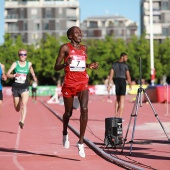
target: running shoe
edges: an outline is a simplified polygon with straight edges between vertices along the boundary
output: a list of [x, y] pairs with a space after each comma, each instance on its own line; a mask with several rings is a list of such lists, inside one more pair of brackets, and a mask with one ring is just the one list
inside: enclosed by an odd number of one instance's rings
[[63, 135], [63, 144], [64, 148], [68, 149], [70, 144], [70, 143], [68, 139], [68, 133], [67, 135]]
[[23, 129], [24, 123], [23, 124], [20, 120], [19, 125], [21, 129]]
[[85, 158], [84, 145], [85, 144], [81, 144], [77, 143], [78, 151], [78, 152], [80, 156], [80, 157]]

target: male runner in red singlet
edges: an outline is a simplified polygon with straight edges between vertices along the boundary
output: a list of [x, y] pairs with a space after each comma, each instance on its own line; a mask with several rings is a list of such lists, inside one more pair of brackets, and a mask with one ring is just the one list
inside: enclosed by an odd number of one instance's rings
[[[67, 131], [69, 120], [72, 114], [73, 108], [73, 104], [74, 96], [78, 96], [78, 97], [80, 104], [80, 110], [81, 114], [80, 119], [80, 136], [79, 140], [77, 144], [79, 154], [81, 157], [85, 157], [85, 155], [83, 141], [84, 136], [87, 123], [88, 119], [88, 102], [89, 96], [88, 83], [89, 77], [86, 71], [86, 68], [95, 69], [99, 68], [98, 67], [98, 63], [97, 62], [89, 64], [86, 63], [87, 57], [87, 47], [83, 45], [79, 44], [81, 43], [82, 35], [80, 28], [76, 26], [74, 26], [67, 30], [67, 36], [70, 41], [70, 43], [63, 44], [60, 48], [59, 52], [54, 68], [57, 71], [62, 70], [64, 67], [65, 72], [65, 76], [64, 81], [62, 88], [62, 92], [64, 100], [65, 112], [63, 115], [63, 145], [65, 148], [69, 148], [68, 131]], [[63, 60], [64, 60], [64, 64], [61, 64]]]

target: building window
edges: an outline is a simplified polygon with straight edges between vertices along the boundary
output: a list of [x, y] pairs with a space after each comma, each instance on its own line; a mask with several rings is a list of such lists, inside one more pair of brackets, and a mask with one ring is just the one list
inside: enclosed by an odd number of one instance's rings
[[162, 2], [162, 10], [169, 10], [168, 6], [169, 6], [167, 1], [163, 1], [165, 2]]
[[113, 21], [109, 21], [108, 26], [109, 27], [113, 27], [114, 25]]
[[90, 26], [91, 28], [95, 28], [98, 27], [97, 21], [90, 21]]
[[49, 30], [49, 23], [44, 23], [44, 30]]
[[108, 33], [109, 36], [113, 36], [114, 32], [114, 30], [110, 30]]
[[169, 36], [168, 33], [168, 28], [164, 28], [166, 27], [162, 28], [162, 35], [165, 36]]
[[95, 38], [96, 37], [101, 37], [101, 30], [94, 30], [93, 34]]
[[124, 26], [124, 24], [125, 26], [124, 21], [119, 21], [119, 26]]
[[20, 18], [25, 18], [25, 16], [24, 9], [20, 9]]
[[52, 12], [51, 8], [47, 8], [45, 11], [45, 18], [52, 18]]
[[15, 19], [18, 18], [17, 12], [16, 9], [11, 9], [7, 10], [7, 18], [11, 19]]
[[27, 34], [23, 34], [22, 37], [22, 41], [25, 43], [27, 43]]
[[31, 9], [31, 17], [32, 19], [37, 18], [38, 11], [36, 10], [38, 9]]
[[130, 30], [130, 35], [133, 36], [131, 35], [135, 35], [135, 30], [133, 29]]
[[125, 30], [123, 28], [121, 31], [121, 36], [124, 36], [125, 34]]
[[153, 2], [153, 11], [158, 11], [159, 9], [160, 11], [159, 2]]
[[60, 28], [59, 20], [56, 20], [56, 22], [55, 29], [57, 30], [61, 29]]
[[8, 26], [8, 31], [17, 31], [18, 29], [17, 25], [15, 24], [17, 23], [9, 23]]
[[76, 21], [67, 21], [66, 24], [67, 29], [73, 26], [74, 25], [76, 25]]
[[58, 10], [58, 14], [61, 15], [62, 15], [63, 11], [63, 8], [59, 8]]
[[119, 26], [119, 21], [114, 20], [116, 21], [114, 21], [115, 26]]
[[169, 13], [165, 13], [164, 18], [164, 23], [170, 23], [170, 17]]
[[94, 35], [93, 36], [93, 31], [88, 31], [87, 34], [88, 37], [93, 37]]
[[75, 18], [76, 16], [76, 9], [67, 9], [66, 12], [67, 17], [71, 18]]
[[37, 27], [34, 29], [39, 30], [40, 30], [40, 24], [38, 23], [37, 22], [35, 27]]
[[22, 29], [27, 30], [27, 23], [24, 23], [24, 28]]
[[160, 23], [160, 15], [156, 16], [153, 16], [153, 23]]

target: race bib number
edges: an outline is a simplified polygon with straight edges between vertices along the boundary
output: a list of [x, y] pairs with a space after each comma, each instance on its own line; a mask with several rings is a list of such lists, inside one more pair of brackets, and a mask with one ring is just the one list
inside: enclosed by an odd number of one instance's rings
[[85, 71], [86, 66], [85, 57], [86, 56], [70, 56], [72, 57], [72, 61], [70, 65], [70, 71], [81, 71], [79, 72], [84, 71]]
[[27, 74], [19, 74], [17, 73], [15, 78], [15, 82], [18, 83], [24, 84], [25, 83]]

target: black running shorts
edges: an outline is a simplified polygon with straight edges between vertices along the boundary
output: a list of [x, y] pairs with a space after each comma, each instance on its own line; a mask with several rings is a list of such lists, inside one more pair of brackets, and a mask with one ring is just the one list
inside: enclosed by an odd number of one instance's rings
[[118, 96], [122, 95], [125, 95], [126, 93], [126, 79], [122, 78], [115, 78], [114, 81], [115, 87], [115, 91], [116, 95], [120, 95]]

